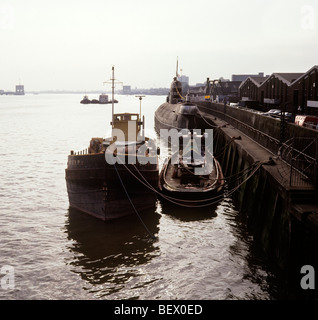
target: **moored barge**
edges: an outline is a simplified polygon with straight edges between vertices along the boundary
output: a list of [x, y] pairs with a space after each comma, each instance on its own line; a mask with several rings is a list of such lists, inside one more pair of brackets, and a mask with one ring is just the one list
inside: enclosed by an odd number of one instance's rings
[[[112, 105], [112, 136], [105, 139], [97, 137], [91, 139], [88, 151], [77, 152], [71, 151], [69, 156], [65, 175], [70, 207], [77, 209], [105, 221], [122, 217], [130, 214], [142, 212], [155, 207], [156, 201], [156, 194], [155, 189], [158, 185], [159, 169], [156, 149], [153, 141], [148, 137], [144, 137], [144, 121], [141, 121], [141, 115], [136, 113], [115, 113]], [[114, 81], [114, 67], [112, 80]]]

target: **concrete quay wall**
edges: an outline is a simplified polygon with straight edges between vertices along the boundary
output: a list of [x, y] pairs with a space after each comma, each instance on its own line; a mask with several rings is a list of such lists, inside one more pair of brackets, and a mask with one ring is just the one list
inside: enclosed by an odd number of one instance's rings
[[[284, 177], [284, 173], [288, 171], [288, 165], [267, 148], [263, 147], [253, 139], [224, 120], [221, 113], [213, 112], [212, 107], [209, 113], [204, 114], [207, 120], [217, 127], [214, 131], [214, 152], [222, 166], [225, 177], [236, 177], [256, 163], [263, 163], [255, 173], [237, 189], [236, 195], [240, 208], [240, 212], [246, 216], [248, 228], [253, 236], [257, 245], [265, 252], [271, 262], [287, 275], [299, 274], [300, 267], [309, 264], [318, 267], [317, 251], [318, 247], [318, 217], [317, 190], [311, 188], [301, 191], [310, 196], [303, 201], [300, 197], [295, 198], [294, 190], [289, 187], [288, 178]], [[233, 108], [230, 113], [231, 117], [239, 117], [240, 121], [246, 121], [250, 123], [258, 123], [258, 129], [264, 128], [272, 134], [271, 130], [279, 131], [279, 121], [261, 116], [245, 112], [239, 113]], [[223, 109], [223, 105], [217, 105], [219, 110]], [[264, 117], [267, 124], [260, 123]], [[218, 115], [219, 117], [209, 116], [209, 114]], [[231, 180], [229, 180], [229, 189], [231, 189]]]

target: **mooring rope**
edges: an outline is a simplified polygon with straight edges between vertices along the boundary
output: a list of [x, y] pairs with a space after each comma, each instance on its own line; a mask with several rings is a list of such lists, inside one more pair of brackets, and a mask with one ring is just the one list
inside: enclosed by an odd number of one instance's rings
[[226, 143], [226, 144], [219, 152], [216, 156], [217, 157], [219, 157], [224, 154], [224, 153], [229, 146], [234, 140], [238, 139], [238, 137], [232, 137], [229, 142]]
[[186, 98], [181, 95], [177, 87], [178, 86], [175, 87], [178, 94], [181, 99], [186, 100]]
[[205, 119], [205, 117], [201, 111], [199, 110], [198, 112], [201, 117], [205, 123], [206, 123], [211, 127], [215, 128], [219, 128], [223, 126], [219, 126], [212, 124]]
[[[168, 196], [159, 191], [151, 185], [141, 173], [135, 165], [133, 165], [136, 171], [137, 171], [144, 181], [140, 180], [125, 164], [121, 162], [128, 172], [133, 176], [142, 184], [165, 199], [172, 203], [176, 204], [180, 206], [191, 208], [200, 208], [209, 206], [218, 203], [224, 196], [229, 196], [233, 194], [237, 189], [251, 178], [263, 164], [268, 161], [261, 162], [256, 162], [248, 168], [241, 171], [243, 172], [248, 170], [252, 170], [253, 166], [255, 168], [250, 175], [246, 178], [237, 186], [232, 189], [224, 194], [219, 195], [211, 198], [206, 199], [190, 200], [181, 200], [177, 198]], [[188, 203], [192, 203], [209, 202], [204, 204], [198, 205], [190, 205], [184, 204], [184, 202]], [[237, 181], [238, 181], [242, 178], [238, 178]], [[183, 203], [179, 202], [182, 201]]]
[[[224, 197], [228, 197], [234, 193], [239, 188], [245, 183], [257, 172], [260, 167], [268, 161], [263, 161], [265, 162], [254, 163], [249, 169], [255, 166], [254, 170], [238, 185], [231, 190], [217, 197], [212, 198], [203, 200], [203, 201], [207, 201], [219, 198], [218, 200], [201, 205], [185, 205], [174, 200], [179, 200], [168, 196], [161, 193], [152, 186], [141, 173], [135, 165], [133, 165], [136, 170], [146, 183], [142, 181], [124, 164], [123, 164], [126, 169], [141, 183], [155, 192], [159, 194], [164, 198], [169, 201], [177, 205], [190, 208], [196, 208], [209, 206], [217, 203]], [[139, 214], [129, 195], [127, 190], [117, 168], [116, 163], [114, 165], [117, 175], [124, 190], [128, 199], [140, 221], [151, 238], [153, 240], [157, 240], [159, 237], [154, 236], [148, 228]], [[175, 244], [164, 241], [169, 244], [175, 246]], [[180, 249], [183, 249], [179, 246], [176, 246]], [[243, 170], [243, 172], [247, 170]]]
[[116, 164], [115, 162], [114, 165], [114, 166], [119, 179], [124, 190], [127, 196], [127, 197], [131, 204], [133, 208], [139, 219], [143, 225], [150, 236], [153, 240], [157, 239], [158, 238], [154, 236], [147, 227], [146, 225], [139, 214], [136, 208], [131, 199], [125, 186], [117, 169]]
[[[151, 190], [167, 200], [175, 204], [186, 207], [204, 207], [210, 205], [214, 203], [209, 203], [204, 205], [198, 206], [191, 205], [191, 206], [183, 204], [177, 201], [181, 201], [180, 199], [168, 196], [162, 193], [152, 186], [141, 173], [135, 165], [133, 165], [136, 171], [137, 171], [144, 181], [140, 180], [123, 162], [122, 164], [130, 174], [142, 184]], [[182, 202], [194, 203], [201, 202], [206, 202], [206, 201], [218, 199], [214, 202], [216, 203], [224, 196], [222, 195], [212, 198], [206, 199], [190, 200], [183, 199]]]

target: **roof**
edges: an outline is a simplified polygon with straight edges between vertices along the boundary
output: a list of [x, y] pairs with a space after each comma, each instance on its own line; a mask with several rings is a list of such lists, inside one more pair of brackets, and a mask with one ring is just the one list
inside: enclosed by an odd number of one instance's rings
[[243, 85], [244, 84], [249, 80], [252, 82], [258, 87], [263, 83], [270, 77], [268, 76], [264, 77], [258, 76], [249, 76], [246, 80], [241, 83], [239, 87], [240, 89]]
[[256, 77], [252, 76], [251, 78], [250, 76], [251, 81], [253, 82], [258, 86], [265, 82], [268, 78], [268, 76], [266, 77]]
[[309, 74], [316, 69], [317, 71], [318, 69], [318, 65], [316, 65], [314, 66], [305, 73], [304, 73], [299, 77], [293, 81], [293, 83], [297, 81], [299, 81], [304, 77]]
[[318, 65], [315, 65], [305, 73], [273, 73], [269, 76], [265, 77], [251, 76], [241, 83], [239, 88], [240, 88], [249, 80], [251, 81], [258, 87], [262, 86], [264, 83], [272, 77], [276, 77], [277, 78], [289, 86], [294, 83], [301, 80], [301, 79], [315, 70], [318, 70]]
[[293, 82], [300, 77], [304, 75], [304, 73], [274, 73], [270, 76], [274, 76], [276, 77], [280, 80], [288, 85], [289, 85]]

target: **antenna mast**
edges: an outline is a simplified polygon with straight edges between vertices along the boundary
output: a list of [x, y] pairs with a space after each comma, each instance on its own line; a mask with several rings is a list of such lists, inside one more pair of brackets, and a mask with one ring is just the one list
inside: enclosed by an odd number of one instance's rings
[[115, 89], [114, 82], [115, 81], [114, 74], [114, 64], [112, 67], [112, 78], [110, 79], [112, 82], [112, 128], [114, 125], [114, 87]]
[[134, 97], [138, 97], [140, 101], [140, 121], [141, 119], [141, 102], [143, 97], [146, 97], [141, 95], [140, 96], [136, 96]]
[[[112, 120], [111, 125], [112, 123], [112, 128], [114, 128], [114, 97], [115, 83], [115, 79], [116, 81], [114, 74], [114, 64], [112, 67], [112, 76], [110, 80], [111, 81], [112, 85]], [[105, 83], [104, 81], [104, 85], [106, 83], [110, 83], [111, 82], [107, 81]], [[123, 83], [121, 82], [116, 82], [119, 83]]]
[[177, 55], [177, 59], [176, 70], [176, 79], [178, 76], [178, 57]]

